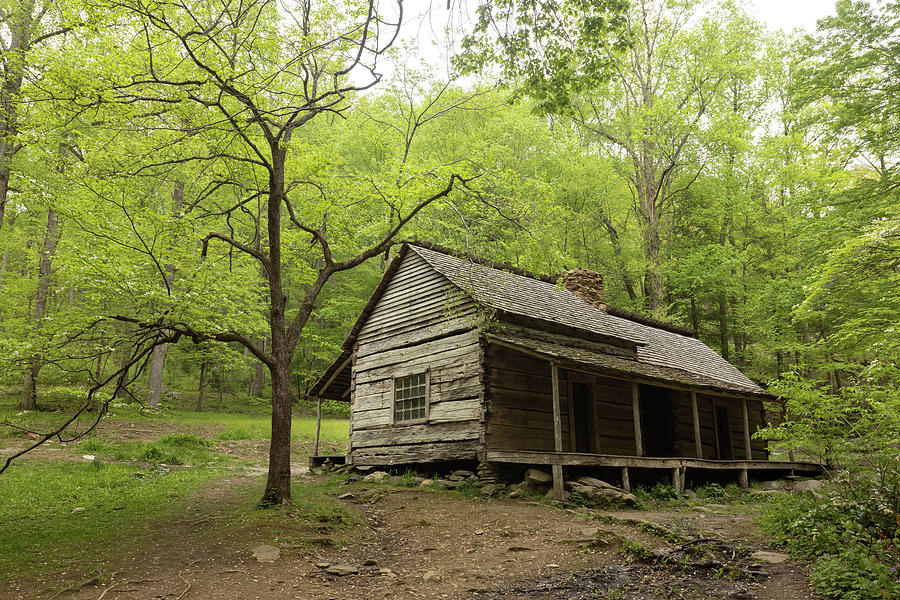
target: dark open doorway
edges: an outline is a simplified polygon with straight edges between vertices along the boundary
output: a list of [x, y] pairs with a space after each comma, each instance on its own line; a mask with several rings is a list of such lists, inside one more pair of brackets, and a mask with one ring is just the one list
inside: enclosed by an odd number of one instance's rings
[[644, 450], [644, 455], [652, 457], [665, 457], [676, 456], [676, 434], [674, 409], [672, 396], [668, 390], [654, 386], [640, 385], [640, 412]]
[[596, 452], [594, 440], [595, 428], [591, 384], [574, 381], [571, 386], [572, 402], [572, 416], [571, 421], [574, 438], [573, 451], [587, 453]]
[[730, 424], [727, 406], [717, 404], [714, 408], [715, 414], [716, 436], [718, 451], [718, 458], [721, 460], [734, 460]]

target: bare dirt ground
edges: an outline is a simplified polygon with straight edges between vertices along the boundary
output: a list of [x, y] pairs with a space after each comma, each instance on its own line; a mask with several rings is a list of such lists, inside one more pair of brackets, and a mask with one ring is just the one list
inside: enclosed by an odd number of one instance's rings
[[[264, 519], [235, 520], [235, 506], [249, 504], [262, 484], [258, 478], [238, 477], [213, 482], [189, 501], [182, 518], [149, 525], [140, 539], [127, 540], [128, 551], [109, 558], [101, 568], [101, 577], [79, 588], [77, 584], [88, 576], [73, 573], [70, 580], [0, 582], [0, 598], [50, 598], [69, 585], [73, 587], [55, 598], [84, 600], [169, 599], [310, 599], [391, 598], [488, 600], [569, 598], [670, 599], [708, 599], [813, 600], [800, 566], [790, 562], [764, 566], [769, 575], [755, 578], [719, 567], [697, 568], [645, 558], [641, 561], [623, 540], [659, 554], [679, 546], [646, 528], [624, 523], [630, 518], [658, 523], [677, 532], [724, 541], [737, 557], [766, 546], [750, 508], [747, 513], [683, 510], [601, 512], [514, 500], [477, 500], [453, 492], [368, 486], [361, 483], [340, 487], [335, 495], [352, 494], [341, 501], [357, 524], [335, 529], [333, 523], [311, 524], [308, 519], [279, 518], [273, 527]], [[279, 547], [282, 555], [272, 563], [259, 563], [251, 554], [260, 543]], [[347, 567], [351, 574], [341, 576], [327, 573], [336, 567]]]

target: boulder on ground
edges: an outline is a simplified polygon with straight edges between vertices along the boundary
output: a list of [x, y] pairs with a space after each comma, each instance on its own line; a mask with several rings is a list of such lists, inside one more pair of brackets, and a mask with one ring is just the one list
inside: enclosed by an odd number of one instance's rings
[[485, 484], [480, 487], [479, 492], [481, 495], [490, 496], [488, 497], [498, 495], [502, 490], [504, 486], [497, 484]]
[[587, 477], [581, 477], [576, 480], [565, 482], [565, 487], [573, 492], [577, 493], [588, 501], [601, 502], [616, 502], [628, 505], [635, 505], [637, 501], [636, 497], [622, 489], [595, 478]]
[[[554, 496], [554, 489], [550, 487], [545, 494], [545, 498], [552, 500], [557, 500]], [[569, 499], [570, 493], [569, 491], [563, 490], [562, 497], [563, 502]]]
[[260, 562], [274, 562], [280, 558], [280, 549], [277, 547], [269, 545], [261, 545], [253, 549], [253, 557]]
[[821, 480], [811, 479], [809, 480], [799, 481], [793, 484], [793, 489], [796, 491], [804, 491], [815, 492], [821, 490], [825, 486], [825, 482]]
[[433, 482], [432, 486], [442, 489], [453, 490], [458, 489], [461, 485], [463, 481], [453, 481], [442, 479]]
[[384, 482], [390, 478], [390, 474], [384, 471], [375, 471], [363, 477], [363, 481], [370, 482]]
[[325, 569], [326, 573], [333, 575], [339, 576], [343, 576], [356, 574], [359, 572], [357, 567], [352, 566], [348, 565], [331, 565]]
[[782, 553], [766, 551], [757, 551], [752, 554], [751, 558], [758, 561], [773, 564], [778, 564], [790, 560], [790, 556], [786, 554]]
[[552, 475], [543, 471], [536, 469], [528, 469], [525, 474], [523, 482], [536, 486], [547, 486], [552, 485], [553, 481]]
[[758, 483], [758, 487], [763, 490], [777, 491], [785, 489], [787, 482], [783, 480], [771, 480], [769, 481], [762, 481]]

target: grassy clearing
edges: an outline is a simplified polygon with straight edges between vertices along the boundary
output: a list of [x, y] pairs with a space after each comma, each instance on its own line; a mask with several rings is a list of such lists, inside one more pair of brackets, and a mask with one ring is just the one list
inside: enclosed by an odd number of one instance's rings
[[[139, 428], [147, 424], [160, 425], [179, 434], [192, 434], [210, 442], [253, 440], [267, 440], [271, 438], [271, 426], [270, 415], [263, 411], [235, 413], [213, 412], [197, 412], [186, 410], [164, 409], [151, 411], [142, 410], [139, 406], [111, 404], [109, 413], [103, 417], [103, 425]], [[0, 397], [0, 443], [5, 436], [19, 435], [21, 430], [3, 422], [11, 423], [32, 431], [47, 431], [63, 423], [71, 415], [66, 410], [50, 411], [22, 411], [15, 408], [14, 399]], [[111, 440], [103, 441], [103, 434], [92, 433], [85, 437], [86, 441], [96, 440], [95, 446], [87, 445], [82, 449], [87, 453], [101, 455], [108, 459], [123, 460], [145, 460], [170, 464], [181, 464], [160, 459], [138, 458], [145, 448], [129, 443], [116, 443]], [[346, 447], [348, 436], [348, 419], [329, 417], [322, 419], [320, 435], [320, 453], [342, 453]], [[316, 418], [299, 414], [292, 419], [292, 441], [297, 442], [311, 442], [315, 439]], [[93, 422], [96, 416], [89, 413], [81, 416], [68, 431], [73, 433], [84, 432]], [[199, 461], [222, 463], [208, 456], [195, 458], [185, 464], [195, 464]]]
[[95, 436], [80, 442], [78, 446], [80, 452], [109, 460], [122, 461], [137, 461], [158, 464], [175, 465], [210, 466], [227, 464], [233, 462], [230, 457], [214, 452], [212, 443], [194, 434], [176, 434], [163, 435], [153, 442], [109, 442]]
[[43, 463], [16, 464], [0, 477], [0, 520], [3, 542], [0, 546], [0, 573], [15, 573], [22, 575], [63, 569], [88, 570], [94, 566], [92, 562], [121, 545], [123, 539], [131, 539], [151, 521], [163, 517], [204, 482], [222, 475], [219, 471], [208, 469], [184, 469], [170, 472], [157, 468], [146, 469], [141, 477], [134, 475], [134, 467], [129, 465], [94, 463]]
[[[248, 459], [247, 448], [265, 448], [270, 437], [270, 415], [263, 410], [236, 413], [166, 409], [145, 412], [135, 405], [112, 405], [98, 428], [73, 444], [52, 443], [47, 450], [16, 462], [0, 478], [0, 574], [15, 574], [19, 577], [41, 577], [90, 572], [116, 556], [126, 554], [185, 517], [186, 498], [216, 480], [234, 474], [234, 470], [221, 469], [258, 461], [256, 452]], [[294, 505], [286, 509], [258, 510], [254, 507], [262, 492], [262, 479], [229, 488], [229, 496], [216, 506], [226, 508], [227, 517], [202, 533], [213, 537], [231, 535], [237, 530], [242, 540], [265, 535], [290, 547], [297, 544], [337, 544], [359, 519], [335, 499], [340, 481], [313, 482], [297, 480]], [[68, 409], [20, 412], [12, 398], [0, 398], [0, 448], [26, 444], [22, 429], [2, 423], [8, 421], [32, 431], [46, 431], [68, 419]], [[346, 446], [348, 427], [347, 419], [327, 418], [322, 420], [320, 449], [324, 453], [341, 453]], [[292, 421], [292, 439], [296, 442], [294, 460], [301, 462], [315, 435], [315, 417], [297, 415]], [[74, 432], [84, 431], [96, 416], [86, 414], [75, 425]], [[159, 464], [187, 466], [169, 472]], [[94, 455], [94, 462], [80, 460], [81, 455]]]

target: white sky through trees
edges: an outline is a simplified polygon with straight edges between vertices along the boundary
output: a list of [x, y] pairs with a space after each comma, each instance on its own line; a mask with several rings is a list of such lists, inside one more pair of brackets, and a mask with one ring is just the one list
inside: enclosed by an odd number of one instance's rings
[[[772, 30], [783, 29], [788, 31], [799, 27], [811, 33], [815, 31], [816, 21], [835, 12], [835, 0], [754, 0], [746, 3], [750, 7], [747, 11], [756, 16]], [[751, 8], [754, 3], [756, 8]]]

